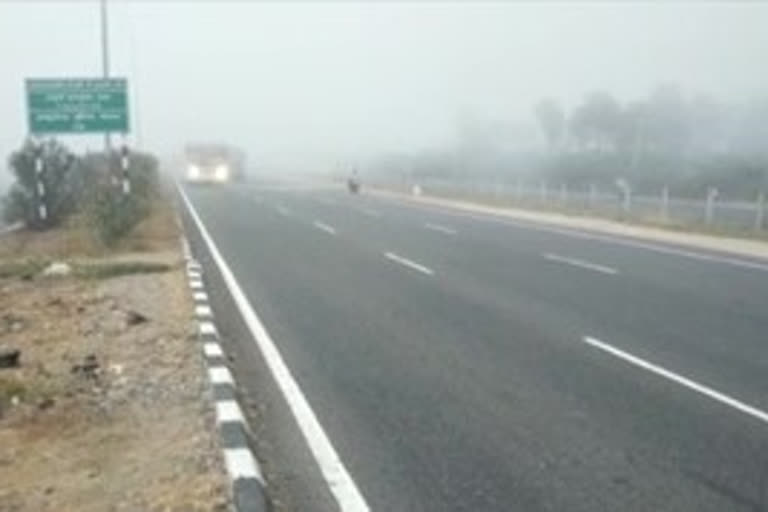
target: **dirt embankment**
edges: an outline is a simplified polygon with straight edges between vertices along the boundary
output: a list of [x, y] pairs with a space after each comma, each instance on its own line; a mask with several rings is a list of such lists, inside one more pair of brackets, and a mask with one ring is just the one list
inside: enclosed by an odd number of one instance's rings
[[[95, 247], [74, 227], [38, 235], [19, 233], [0, 238], [0, 267], [7, 269], [0, 279], [0, 351], [21, 350], [18, 366], [7, 360], [9, 368], [0, 368], [0, 512], [130, 511], [212, 511], [229, 509], [228, 491], [215, 436], [214, 421], [194, 326], [192, 304], [188, 295], [178, 243], [178, 234], [170, 207], [160, 207], [118, 251]], [[45, 255], [79, 262], [74, 273], [61, 277], [43, 277], [40, 263], [19, 262], [20, 258]]]

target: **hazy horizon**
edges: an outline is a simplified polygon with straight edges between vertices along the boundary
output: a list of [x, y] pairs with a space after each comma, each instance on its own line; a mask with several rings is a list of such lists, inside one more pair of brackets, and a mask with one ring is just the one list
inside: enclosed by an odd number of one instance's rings
[[[737, 104], [767, 95], [768, 73], [763, 61], [768, 47], [768, 5], [753, 3], [536, 3], [344, 2], [340, 3], [180, 2], [151, 3], [122, 1], [109, 3], [112, 76], [127, 76], [131, 84], [133, 132], [128, 139], [162, 155], [176, 153], [186, 141], [210, 140], [240, 144], [254, 161], [296, 167], [328, 164], [337, 159], [360, 159], [377, 152], [417, 150], [451, 143], [459, 116], [469, 114], [513, 125], [535, 126], [532, 108], [542, 96], [558, 98], [569, 109], [591, 90], [607, 90], [623, 101], [644, 96], [659, 83], [677, 83], [688, 94], [705, 94]], [[98, 2], [5, 2], [0, 2], [0, 56], [5, 78], [0, 85], [0, 111], [6, 114], [0, 129], [0, 150], [4, 158], [21, 143], [26, 133], [23, 82], [26, 77], [98, 76], [101, 72]], [[61, 138], [78, 149], [100, 147], [99, 136]]]

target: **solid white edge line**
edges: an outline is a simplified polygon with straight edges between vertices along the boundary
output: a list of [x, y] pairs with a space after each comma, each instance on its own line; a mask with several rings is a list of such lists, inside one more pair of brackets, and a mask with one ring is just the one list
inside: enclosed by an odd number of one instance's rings
[[425, 223], [423, 228], [430, 230], [438, 232], [449, 235], [455, 235], [458, 233], [455, 229], [444, 226], [437, 224], [429, 223]]
[[233, 400], [221, 400], [215, 402], [216, 415], [218, 423], [235, 422], [245, 423], [244, 415], [237, 401]]
[[233, 481], [242, 478], [253, 478], [258, 480], [264, 486], [264, 480], [259, 468], [255, 461], [251, 452], [248, 448], [231, 448], [223, 450], [227, 471]]
[[385, 257], [390, 260], [412, 269], [430, 276], [434, 275], [434, 271], [431, 269], [425, 266], [391, 252], [386, 252]]
[[619, 273], [617, 269], [579, 259], [562, 256], [552, 253], [543, 253], [542, 256], [546, 260], [565, 264], [602, 273], [606, 274], [615, 275]]
[[587, 344], [641, 368], [667, 379], [714, 400], [755, 418], [768, 424], [768, 412], [766, 412], [707, 386], [699, 383], [665, 368], [647, 361], [592, 337], [586, 336], [582, 339]]
[[336, 235], [336, 229], [331, 226], [320, 221], [315, 221], [313, 222], [313, 226], [327, 233], [332, 235]]
[[205, 356], [210, 357], [223, 357], [223, 352], [220, 345], [214, 342], [207, 342], [203, 344], [203, 349]]
[[286, 400], [331, 492], [334, 496], [342, 512], [368, 512], [370, 509], [354, 481], [344, 465], [302, 391], [284, 361], [274, 342], [245, 295], [231, 270], [218, 249], [184, 190], [177, 183], [177, 188], [187, 208], [210, 252], [241, 314]]
[[217, 366], [208, 368], [209, 379], [212, 384], [229, 384], [234, 386], [234, 379], [229, 369], [223, 366]]

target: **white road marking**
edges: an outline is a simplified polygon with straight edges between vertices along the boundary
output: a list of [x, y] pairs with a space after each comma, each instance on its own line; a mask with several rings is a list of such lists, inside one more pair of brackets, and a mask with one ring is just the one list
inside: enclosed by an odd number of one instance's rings
[[197, 305], [195, 308], [195, 312], [196, 316], [201, 317], [210, 317], [212, 316], [212, 312], [211, 308], [207, 305]]
[[434, 231], [449, 235], [455, 235], [458, 233], [455, 229], [437, 224], [427, 223], [424, 224], [424, 228]]
[[434, 275], [434, 271], [427, 267], [408, 259], [398, 255], [392, 252], [386, 252], [385, 257], [390, 260], [417, 271], [423, 273], [427, 275]]
[[183, 189], [177, 187], [189, 211], [241, 314], [286, 400], [330, 490], [338, 503], [341, 512], [368, 512], [370, 508], [345, 467], [299, 386], [284, 361], [274, 342], [253, 308]]
[[[636, 248], [703, 261], [728, 264], [739, 267], [763, 271], [768, 271], [768, 263], [763, 263], [722, 255], [701, 253], [689, 250], [622, 238], [618, 235], [612, 236], [608, 234], [592, 233], [575, 228], [558, 227], [547, 225], [544, 221], [528, 220], [515, 220], [506, 217], [502, 214], [490, 212], [484, 213], [473, 213], [465, 208], [436, 204], [422, 204], [409, 199], [393, 198], [384, 198], [400, 204], [424, 211], [438, 212], [447, 215], [486, 222], [490, 222], [529, 230], [549, 232], [571, 237], [593, 240], [616, 245]], [[673, 240], [667, 243], [674, 245]]]
[[197, 271], [192, 270], [188, 271], [187, 275], [190, 280], [200, 280], [202, 277], [200, 272], [198, 271]]
[[245, 423], [244, 417], [241, 409], [235, 400], [223, 400], [215, 402], [216, 416], [219, 423], [230, 422], [238, 422]]
[[275, 207], [277, 211], [280, 215], [287, 216], [291, 215], [290, 214], [290, 210], [284, 206], [280, 205], [279, 205]]
[[199, 331], [201, 335], [216, 335], [217, 333], [216, 329], [213, 323], [208, 321], [204, 321], [199, 323]]
[[203, 289], [203, 283], [199, 280], [190, 280], [189, 282], [190, 288], [194, 290], [198, 290]]
[[195, 292], [194, 291], [193, 296], [194, 301], [201, 302], [206, 302], [208, 301], [208, 297], [207, 293], [203, 292]]
[[314, 221], [313, 225], [317, 228], [328, 233], [332, 235], [336, 235], [336, 229], [329, 225], [319, 221]]
[[223, 352], [220, 345], [214, 342], [208, 342], [203, 345], [203, 349], [204, 353], [207, 357], [223, 357]]
[[197, 262], [193, 260], [187, 263], [187, 270], [190, 271], [196, 272], [200, 272], [203, 270], [202, 269], [201, 265]]
[[562, 263], [581, 268], [612, 275], [618, 274], [618, 270], [613, 268], [573, 258], [566, 257], [551, 253], [545, 253], [541, 255], [546, 259], [550, 261]]
[[657, 365], [591, 337], [584, 337], [583, 342], [636, 366], [658, 375], [714, 400], [768, 424], [768, 413], [725, 394]]
[[224, 452], [225, 463], [228, 473], [233, 481], [239, 478], [254, 478], [259, 480], [263, 486], [264, 480], [250, 450], [246, 448], [235, 448], [233, 449], [225, 449]]
[[225, 384], [234, 385], [234, 381], [233, 377], [228, 368], [221, 366], [211, 367], [208, 371], [209, 375], [209, 379], [212, 384]]

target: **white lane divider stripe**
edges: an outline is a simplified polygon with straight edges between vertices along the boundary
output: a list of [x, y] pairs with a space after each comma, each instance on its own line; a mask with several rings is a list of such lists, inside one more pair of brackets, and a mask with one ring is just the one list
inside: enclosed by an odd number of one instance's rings
[[[286, 400], [331, 492], [337, 501], [341, 512], [369, 512], [370, 508], [340, 458], [298, 384], [283, 359], [277, 347], [263, 324], [257, 315], [182, 187], [177, 185], [180, 194], [227, 286], [241, 314]], [[227, 466], [232, 474], [235, 468], [231, 464], [230, 457], [225, 450]]]
[[551, 253], [545, 253], [541, 255], [547, 260], [561, 263], [606, 274], [615, 275], [619, 273], [617, 269], [593, 263], [578, 259], [558, 255]]
[[412, 269], [430, 276], [434, 275], [434, 271], [431, 269], [425, 266], [391, 252], [386, 252], [385, 257], [390, 260]]
[[614, 356], [636, 366], [658, 375], [698, 393], [755, 418], [768, 424], [768, 412], [766, 412], [707, 386], [699, 383], [665, 368], [652, 363], [594, 338], [588, 336], [583, 338], [584, 342], [591, 346]]
[[427, 223], [424, 224], [424, 228], [434, 231], [449, 235], [455, 235], [458, 233], [455, 229], [437, 224]]
[[321, 230], [330, 234], [331, 235], [336, 235], [336, 229], [329, 225], [322, 222], [316, 220], [313, 224], [314, 226], [315, 227]]

